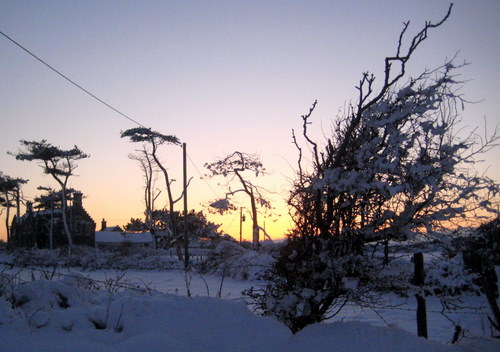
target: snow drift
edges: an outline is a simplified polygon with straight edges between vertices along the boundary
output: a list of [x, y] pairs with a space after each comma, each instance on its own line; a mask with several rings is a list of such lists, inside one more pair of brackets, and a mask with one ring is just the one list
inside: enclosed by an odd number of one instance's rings
[[293, 336], [285, 326], [270, 318], [256, 316], [249, 311], [242, 300], [223, 300], [206, 297], [189, 298], [151, 292], [148, 296], [132, 290], [121, 292], [90, 289], [88, 280], [82, 277], [72, 277], [59, 281], [39, 280], [31, 283], [9, 287], [4, 285], [4, 293], [0, 303], [0, 350], [6, 352], [13, 351], [132, 351], [145, 350], [149, 352], [160, 351], [265, 351], [282, 352], [323, 351], [409, 351], [472, 351], [482, 344], [482, 351], [493, 351], [500, 347], [500, 343], [483, 340], [470, 341], [464, 345], [450, 346], [422, 339], [410, 333], [397, 329], [376, 327], [360, 322], [340, 322], [310, 326]]

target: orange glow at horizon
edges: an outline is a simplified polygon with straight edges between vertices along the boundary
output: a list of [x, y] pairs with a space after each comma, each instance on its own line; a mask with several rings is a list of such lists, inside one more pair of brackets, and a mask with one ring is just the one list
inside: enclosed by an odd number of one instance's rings
[[[326, 1], [285, 3], [256, 0], [252, 1], [184, 2], [127, 2], [123, 7], [107, 1], [82, 2], [77, 11], [71, 2], [0, 1], [0, 22], [4, 32], [96, 96], [141, 124], [164, 134], [174, 135], [187, 144], [189, 177], [193, 178], [188, 191], [188, 209], [201, 210], [225, 232], [239, 240], [239, 212], [217, 216], [208, 215], [207, 207], [210, 202], [225, 197], [227, 178], [206, 179], [203, 165], [236, 151], [260, 155], [268, 174], [251, 180], [267, 190], [275, 215], [268, 217], [260, 212], [259, 223], [274, 238], [282, 238], [291, 224], [285, 201], [297, 168], [297, 150], [292, 143], [291, 129], [301, 138], [302, 116], [316, 99], [318, 104], [310, 120], [312, 138], [321, 144], [329, 133], [332, 121], [357, 95], [356, 87], [363, 72], [373, 73], [379, 83], [384, 73], [384, 57], [395, 54], [402, 21], [411, 21], [408, 37], [426, 21], [438, 19], [449, 8], [449, 1]], [[91, 158], [79, 161], [76, 174], [67, 185], [84, 193], [83, 205], [99, 227], [104, 217], [110, 225], [124, 225], [132, 218], [144, 218], [143, 191], [144, 179], [137, 164], [127, 157], [141, 146], [120, 138], [120, 131], [138, 126], [82, 92], [2, 36], [0, 42], [0, 88], [2, 95], [0, 102], [0, 170], [5, 174], [30, 180], [21, 190], [25, 199], [32, 200], [41, 193], [37, 186], [59, 187], [35, 162], [21, 162], [6, 153], [19, 150], [19, 140], [38, 141], [43, 139], [66, 150], [76, 145]], [[461, 92], [466, 100], [480, 102], [466, 105], [462, 114], [464, 130], [482, 129], [485, 116], [490, 126], [499, 124], [499, 86], [498, 3], [456, 0], [450, 17], [443, 26], [432, 32], [413, 57], [408, 67], [409, 76], [440, 66], [446, 57], [453, 57], [458, 51], [457, 62], [472, 62], [458, 72], [465, 83]], [[177, 146], [161, 145], [159, 155], [171, 174], [175, 199], [181, 195], [182, 152]], [[484, 154], [485, 163], [477, 171], [495, 180], [500, 179], [497, 149]], [[164, 181], [160, 176], [155, 186], [162, 191], [154, 207], [161, 210], [166, 204]], [[243, 230], [243, 239], [251, 240], [251, 220], [248, 213]], [[0, 216], [0, 239], [6, 239], [5, 210]], [[236, 198], [237, 207], [248, 207], [248, 199]], [[308, 147], [304, 145], [303, 163], [311, 160]], [[176, 211], [183, 209], [181, 200], [175, 206]]]

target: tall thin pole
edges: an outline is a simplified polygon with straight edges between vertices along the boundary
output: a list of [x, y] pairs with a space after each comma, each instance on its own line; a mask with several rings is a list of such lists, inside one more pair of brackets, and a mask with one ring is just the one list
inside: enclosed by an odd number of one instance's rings
[[16, 189], [16, 213], [17, 217], [16, 219], [16, 223], [19, 224], [21, 220], [20, 217], [20, 192], [19, 185]]
[[242, 209], [244, 208], [240, 207], [240, 233], [239, 242], [241, 245], [242, 241]]
[[53, 191], [50, 195], [51, 216], [50, 219], [49, 246], [50, 250], [54, 249], [53, 248], [53, 233], [54, 215], [54, 195]]
[[19, 245], [21, 243], [20, 226], [21, 222], [20, 209], [21, 201], [20, 194], [20, 190], [18, 186], [16, 189], [16, 208], [17, 206], [16, 213], [17, 217], [16, 218], [16, 230], [18, 242]]
[[188, 218], [187, 189], [187, 160], [186, 143], [183, 143], [183, 187], [184, 217], [184, 266], [186, 270], [189, 268], [189, 244], [188, 223]]

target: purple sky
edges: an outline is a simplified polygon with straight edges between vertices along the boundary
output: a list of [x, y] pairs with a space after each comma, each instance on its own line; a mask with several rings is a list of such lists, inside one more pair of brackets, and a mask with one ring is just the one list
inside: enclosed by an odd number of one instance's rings
[[[282, 220], [274, 227], [266, 220], [272, 236], [282, 236], [287, 222], [282, 199], [286, 196], [296, 159], [290, 131], [300, 127], [300, 115], [307, 112], [314, 99], [320, 101], [312, 122], [318, 136], [329, 131], [330, 121], [355, 94], [354, 85], [359, 81], [361, 72], [368, 70], [381, 76], [384, 57], [393, 54], [403, 21], [411, 20], [410, 35], [419, 30], [425, 20], [439, 20], [450, 6], [448, 1], [167, 1], [17, 1], [1, 0], [0, 5], [0, 29], [68, 76], [116, 108], [143, 124], [166, 134], [174, 134], [187, 144], [191, 161], [188, 169], [194, 178], [190, 193], [189, 207], [198, 209], [224, 191], [216, 180], [203, 181], [195, 167], [203, 174], [203, 164], [236, 150], [260, 154], [270, 174], [259, 181], [271, 191]], [[142, 217], [142, 175], [136, 164], [126, 157], [137, 147], [119, 137], [120, 130], [135, 127], [132, 123], [78, 90], [5, 39], [0, 36], [0, 119], [0, 171], [12, 176], [31, 179], [23, 193], [28, 199], [35, 196], [39, 185], [56, 185], [33, 163], [17, 161], [5, 152], [18, 150], [19, 139], [38, 140], [43, 138], [66, 149], [76, 145], [92, 156], [82, 162], [70, 185], [86, 193], [85, 206], [98, 224], [103, 217], [111, 224], [125, 224], [130, 217]], [[500, 122], [499, 24], [500, 1], [456, 1], [451, 18], [441, 28], [431, 33], [410, 64], [410, 72], [438, 66], [458, 52], [458, 60], [472, 63], [462, 70], [462, 78], [469, 81], [462, 91], [469, 100], [479, 102], [467, 106], [462, 118], [469, 129], [482, 125], [486, 116], [490, 130]], [[180, 185], [181, 157], [180, 148], [167, 147], [162, 156]], [[494, 152], [486, 156], [487, 174], [498, 180], [500, 173], [497, 156]], [[238, 215], [224, 217], [224, 230], [237, 235]], [[0, 229], [0, 239], [5, 237], [4, 225]]]

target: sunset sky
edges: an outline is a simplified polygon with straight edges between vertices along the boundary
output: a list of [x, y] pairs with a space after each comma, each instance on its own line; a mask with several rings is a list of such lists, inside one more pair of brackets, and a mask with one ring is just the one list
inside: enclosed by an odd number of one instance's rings
[[[266, 188], [275, 208], [274, 215], [265, 219], [268, 231], [273, 238], [282, 237], [289, 225], [285, 203], [297, 159], [295, 147], [291, 143], [291, 128], [300, 129], [301, 117], [318, 98], [317, 112], [312, 116], [314, 134], [320, 139], [330, 131], [331, 121], [356, 94], [355, 87], [362, 73], [368, 70], [381, 77], [384, 56], [394, 55], [403, 21], [411, 20], [409, 35], [420, 30], [425, 20], [438, 21], [446, 12], [450, 2], [440, 0], [328, 1], [45, 1], [0, 0], [0, 30], [103, 100], [143, 125], [166, 134], [173, 134], [186, 143], [190, 159], [188, 170], [193, 179], [189, 192], [189, 209], [202, 210], [211, 200], [224, 195], [224, 179], [201, 179], [206, 172], [203, 165], [236, 150], [260, 155], [269, 174], [254, 180]], [[142, 175], [138, 165], [127, 157], [139, 146], [120, 138], [120, 131], [137, 126], [84, 93], [0, 35], [0, 170], [9, 176], [30, 179], [22, 191], [28, 200], [38, 194], [37, 185], [57, 187], [50, 176], [43, 175], [36, 163], [16, 161], [7, 151], [17, 152], [20, 140], [46, 140], [67, 150], [75, 144], [92, 157], [82, 161], [70, 184], [85, 194], [84, 206], [97, 223], [105, 217], [109, 225], [123, 225], [132, 217], [143, 217]], [[460, 0], [455, 2], [451, 17], [441, 28], [431, 32], [410, 63], [410, 72], [419, 73], [425, 68], [435, 68], [457, 54], [457, 62], [471, 62], [461, 72], [461, 79], [468, 81], [462, 91], [467, 99], [477, 103], [467, 105], [463, 115], [463, 125], [468, 131], [478, 126], [482, 129], [486, 118], [489, 132], [500, 122], [500, 44], [500, 2], [495, 0]], [[182, 176], [182, 152], [180, 147], [162, 146], [161, 155], [176, 181], [174, 189], [179, 195]], [[499, 181], [500, 168], [497, 150], [486, 155], [480, 171]], [[239, 213], [212, 219], [223, 224], [222, 229], [237, 238], [239, 232]], [[245, 223], [244, 235], [249, 240], [251, 224]], [[5, 238], [4, 217], [0, 224], [0, 238]], [[164, 205], [164, 198], [157, 202], [158, 208]]]

